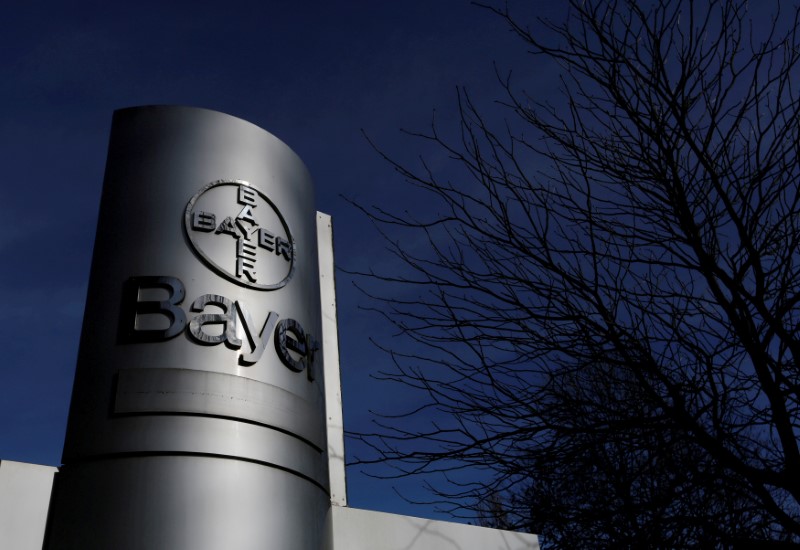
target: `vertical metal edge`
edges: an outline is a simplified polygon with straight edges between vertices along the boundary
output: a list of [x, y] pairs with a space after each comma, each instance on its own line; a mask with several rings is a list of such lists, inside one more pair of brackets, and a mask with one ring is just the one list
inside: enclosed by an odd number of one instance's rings
[[326, 419], [327, 425], [327, 448], [330, 482], [331, 503], [338, 506], [347, 506], [347, 498], [345, 468], [345, 453], [342, 399], [340, 371], [335, 281], [332, 220], [329, 215], [317, 211], [317, 228], [322, 320], [322, 340], [325, 387]]

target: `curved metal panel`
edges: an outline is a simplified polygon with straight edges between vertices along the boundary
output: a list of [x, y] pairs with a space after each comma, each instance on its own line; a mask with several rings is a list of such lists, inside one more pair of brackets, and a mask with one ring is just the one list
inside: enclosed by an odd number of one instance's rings
[[[272, 509], [281, 520], [267, 521], [287, 544], [261, 540], [262, 548], [315, 548], [306, 523], [320, 522], [329, 503], [323, 354], [317, 352], [322, 335], [315, 207], [311, 178], [301, 160], [282, 141], [250, 123], [215, 111], [185, 107], [142, 107], [119, 110], [114, 115], [60, 481], [56, 482], [57, 501], [51, 513], [52, 530], [72, 537], [54, 544], [53, 548], [253, 548], [256, 533], [266, 534], [263, 525], [251, 526], [238, 545], [235, 540], [244, 526], [237, 513], [255, 520]], [[199, 535], [212, 525], [235, 539], [211, 545]], [[161, 522], [188, 522], [199, 534], [176, 534], [161, 527]], [[79, 537], [93, 538], [97, 529], [97, 516], [112, 524], [97, 547]], [[130, 524], [109, 514], [126, 512], [128, 506], [142, 523]], [[196, 487], [205, 487], [214, 494], [193, 495]], [[263, 506], [263, 512], [240, 511], [249, 506]], [[223, 485], [205, 476], [232, 480]]]
[[[319, 461], [319, 452], [295, 437], [280, 431], [268, 429], [255, 425], [221, 418], [187, 415], [140, 415], [121, 418], [119, 429], [108, 434], [107, 447], [109, 454], [105, 456], [158, 455], [172, 454], [179, 455], [195, 454], [205, 456], [220, 456], [279, 467], [307, 479], [320, 487], [326, 487], [327, 475], [324, 464]], [[124, 428], [124, 436], [119, 435]]]
[[286, 431], [308, 442], [321, 452], [325, 436], [322, 420], [312, 406], [300, 398], [278, 387], [243, 377], [211, 372], [185, 369], [121, 369], [119, 373], [113, 412], [120, 414], [164, 413], [185, 413], [215, 416], [244, 420]]
[[278, 550], [317, 550], [324, 547], [324, 524], [327, 504], [321, 489], [287, 472], [246, 462], [194, 456], [152, 456], [97, 461], [90, 464], [78, 464], [59, 474], [54, 504], [62, 513], [61, 520], [48, 531], [45, 548], [61, 550]]

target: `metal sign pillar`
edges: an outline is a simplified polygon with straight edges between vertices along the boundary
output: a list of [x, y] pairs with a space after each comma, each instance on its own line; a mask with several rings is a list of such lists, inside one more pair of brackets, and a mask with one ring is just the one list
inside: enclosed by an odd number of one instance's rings
[[44, 547], [52, 549], [244, 550], [272, 548], [306, 550], [324, 547], [325, 519], [330, 506], [325, 410], [316, 223], [312, 182], [300, 159], [274, 136], [243, 120], [212, 111], [183, 107], [140, 107], [115, 112], [62, 467], [57, 475]]

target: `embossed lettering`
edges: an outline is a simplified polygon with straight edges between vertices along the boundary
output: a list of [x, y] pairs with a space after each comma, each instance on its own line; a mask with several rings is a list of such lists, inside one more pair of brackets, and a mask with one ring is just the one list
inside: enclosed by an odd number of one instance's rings
[[[270, 311], [260, 333], [256, 334], [256, 326], [248, 310], [237, 300], [236, 307], [239, 315], [242, 321], [245, 333], [253, 352], [240, 355], [240, 364], [248, 366], [254, 364], [260, 359], [267, 346], [268, 340], [272, 333], [273, 328], [279, 316], [277, 313]], [[260, 340], [256, 339], [260, 336]]]
[[202, 211], [198, 212], [194, 212], [192, 216], [192, 228], [199, 231], [208, 232], [213, 231], [216, 227], [216, 219], [215, 214]]
[[252, 188], [248, 186], [244, 185], [239, 185], [238, 190], [238, 201], [240, 204], [244, 204], [253, 206], [257, 206], [256, 199], [256, 191]]
[[[124, 342], [153, 342], [173, 338], [182, 332], [186, 325], [186, 317], [184, 311], [177, 306], [182, 302], [185, 296], [185, 288], [182, 282], [175, 277], [161, 276], [140, 276], [129, 278], [123, 285], [123, 292], [119, 332], [120, 340]], [[167, 291], [167, 298], [163, 300], [140, 300], [141, 291], [150, 289], [159, 289]], [[167, 328], [142, 328], [141, 317], [155, 318], [157, 325], [167, 321]]]
[[[279, 313], [269, 311], [259, 331], [251, 314], [242, 302], [231, 300], [218, 294], [204, 294], [192, 302], [190, 310], [198, 313], [188, 324], [188, 333], [191, 339], [198, 343], [211, 346], [223, 343], [229, 348], [239, 351], [239, 364], [247, 367], [260, 362], [272, 336], [275, 350], [281, 363], [295, 373], [305, 370], [309, 381], [316, 380], [315, 357], [320, 345], [295, 319], [279, 319]], [[178, 278], [165, 276], [142, 276], [130, 278], [124, 283], [119, 331], [121, 343], [131, 343], [164, 341], [179, 335], [187, 326], [187, 315], [180, 306], [185, 297], [185, 287]], [[151, 299], [160, 296], [166, 295], [165, 299]]]
[[[193, 318], [189, 325], [189, 332], [198, 342], [209, 345], [216, 345], [223, 342], [229, 347], [236, 349], [241, 348], [242, 342], [238, 337], [234, 303], [225, 297], [214, 294], [206, 294], [196, 299], [191, 306], [191, 311], [204, 311], [206, 305], [212, 305], [221, 308], [223, 313], [204, 313]], [[207, 325], [223, 325], [220, 334], [210, 334], [202, 329]]]

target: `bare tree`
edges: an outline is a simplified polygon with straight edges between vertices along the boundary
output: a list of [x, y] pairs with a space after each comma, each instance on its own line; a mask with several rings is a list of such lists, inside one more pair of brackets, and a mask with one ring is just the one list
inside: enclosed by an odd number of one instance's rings
[[[500, 76], [510, 120], [492, 124], [464, 91], [459, 94], [460, 137], [448, 140], [437, 126], [413, 136], [438, 145], [453, 161], [446, 169], [414, 168], [388, 159], [405, 180], [426, 194], [435, 214], [426, 219], [380, 207], [366, 209], [405, 268], [401, 274], [367, 273], [366, 285], [380, 312], [407, 338], [386, 346], [395, 362], [383, 377], [414, 387], [427, 396], [423, 407], [381, 421], [375, 433], [356, 436], [372, 450], [358, 462], [391, 461], [400, 475], [439, 472], [448, 479], [432, 489], [455, 513], [478, 514], [484, 523], [543, 533], [544, 540], [571, 546], [601, 542], [634, 545], [734, 544], [750, 540], [800, 541], [800, 333], [800, 192], [800, 98], [794, 82], [798, 77], [798, 12], [780, 13], [778, 3], [759, 4], [751, 14], [747, 1], [570, 0], [566, 21], [522, 23], [507, 7], [483, 6], [504, 18], [533, 54], [554, 61], [560, 69], [562, 98], [546, 105], [516, 87], [510, 76]], [[409, 248], [398, 237], [408, 232], [426, 245]], [[472, 477], [452, 473], [465, 467]]]

